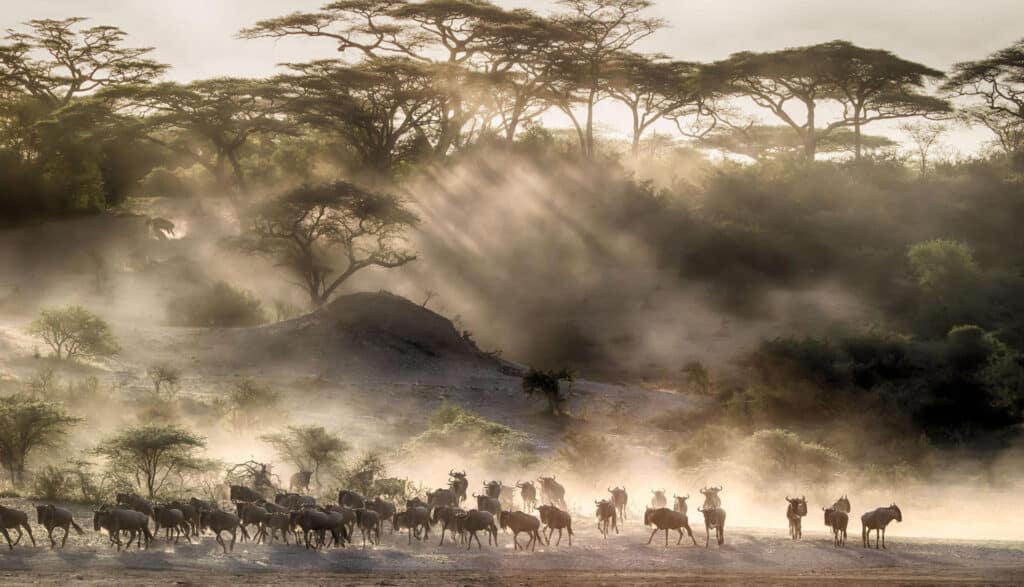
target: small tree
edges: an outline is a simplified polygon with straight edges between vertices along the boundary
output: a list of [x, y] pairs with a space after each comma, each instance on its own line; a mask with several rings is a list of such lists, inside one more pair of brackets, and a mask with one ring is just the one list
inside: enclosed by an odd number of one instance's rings
[[175, 367], [165, 364], [152, 365], [147, 370], [147, 375], [154, 387], [155, 394], [159, 395], [163, 386], [166, 385], [168, 390], [172, 393], [180, 381], [180, 371]]
[[66, 432], [67, 427], [81, 421], [67, 414], [62, 404], [34, 398], [21, 394], [16, 394], [0, 398], [0, 464], [9, 472], [12, 483], [19, 487], [23, 481], [26, 464], [29, 454], [38, 449], [55, 445]]
[[205, 439], [182, 428], [174, 425], [160, 426], [146, 425], [131, 428], [107, 440], [94, 450], [97, 455], [104, 456], [109, 460], [112, 470], [125, 472], [133, 477], [137, 486], [144, 490], [149, 497], [154, 497], [164, 488], [169, 478], [200, 470], [206, 467], [206, 463], [197, 457], [196, 451], [206, 446]]
[[234, 429], [238, 431], [257, 426], [262, 422], [265, 417], [274, 414], [280, 416], [280, 395], [276, 390], [247, 378], [241, 380], [229, 391], [225, 407], [226, 413]]
[[555, 371], [548, 371], [532, 369], [522, 378], [522, 389], [525, 394], [532, 397], [540, 394], [547, 400], [550, 411], [553, 416], [558, 416], [564, 413], [563, 406], [568, 397], [561, 392], [561, 382], [566, 381], [571, 385], [573, 378], [572, 374], [566, 369]]
[[711, 392], [711, 376], [710, 372], [702, 362], [695, 360], [687, 362], [682, 369], [683, 376], [687, 384], [697, 389], [702, 393], [707, 394]]
[[289, 426], [285, 432], [263, 435], [258, 438], [273, 447], [281, 460], [285, 461], [299, 470], [311, 471], [318, 486], [322, 485], [318, 474], [323, 470], [333, 469], [340, 463], [345, 453], [350, 449], [350, 445], [339, 436], [328, 432], [322, 426], [307, 425], [303, 426]]
[[345, 487], [364, 495], [370, 495], [374, 493], [375, 482], [386, 474], [386, 467], [379, 453], [373, 452], [368, 452], [363, 456], [341, 477]]
[[52, 348], [57, 359], [73, 360], [114, 356], [120, 349], [108, 325], [102, 318], [80, 306], [75, 305], [60, 309], [44, 309], [30, 327], [29, 333], [39, 337]]
[[919, 170], [922, 175], [926, 174], [933, 149], [938, 144], [939, 140], [949, 129], [946, 125], [934, 122], [927, 123], [921, 122], [902, 124], [900, 128], [908, 137], [915, 155], [918, 160]]

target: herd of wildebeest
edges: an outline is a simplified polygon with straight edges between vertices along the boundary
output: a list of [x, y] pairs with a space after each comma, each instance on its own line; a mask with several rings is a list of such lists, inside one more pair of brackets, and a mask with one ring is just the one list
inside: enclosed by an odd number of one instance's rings
[[[418, 497], [406, 500], [404, 511], [398, 511], [395, 504], [379, 496], [370, 499], [350, 490], [340, 490], [337, 504], [318, 504], [314, 497], [290, 491], [276, 493], [272, 503], [260, 492], [247, 486], [231, 485], [229, 494], [234, 513], [215, 501], [195, 498], [156, 504], [134, 493], [117, 493], [115, 505], [105, 505], [94, 511], [93, 530], [106, 530], [112, 546], [128, 549], [134, 540], [138, 549], [148, 545], [163, 529], [167, 541], [199, 539], [209, 530], [226, 553], [233, 550], [236, 540], [274, 543], [278, 539], [311, 549], [351, 544], [358, 530], [363, 546], [378, 544], [386, 521], [390, 533], [407, 531], [409, 542], [429, 540], [431, 529], [440, 526], [440, 546], [447, 538], [470, 549], [474, 539], [481, 550], [480, 531], [486, 535], [490, 545], [498, 546], [498, 527], [512, 531], [514, 550], [535, 550], [538, 543], [548, 545], [557, 529], [556, 547], [566, 532], [569, 546], [573, 545], [573, 522], [565, 501], [565, 488], [552, 476], [508, 486], [499, 481], [484, 482], [484, 494], [473, 494], [477, 508], [464, 510], [469, 482], [464, 471], [450, 471], [449, 487], [426, 493], [426, 502]], [[689, 496], [676, 496], [670, 510], [665, 490], [656, 489], [644, 514], [644, 524], [653, 528], [648, 545], [659, 531], [664, 531], [666, 547], [670, 530], [678, 531], [680, 545], [685, 531], [697, 546], [687, 515]], [[595, 501], [597, 526], [605, 540], [627, 517], [629, 495], [624, 487], [608, 488], [609, 497]], [[69, 510], [51, 504], [37, 505], [37, 522], [46, 529], [53, 549], [58, 543], [53, 531], [64, 530], [58, 536], [61, 549], [65, 545], [70, 529], [84, 533]], [[703, 516], [708, 548], [713, 530], [719, 547], [724, 543], [726, 513], [719, 496], [722, 486], [703, 487], [704, 504], [697, 509]], [[892, 520], [903, 521], [900, 509], [894, 504], [861, 515], [863, 547], [870, 547], [869, 532], [876, 530], [875, 548], [885, 548], [885, 528]], [[0, 530], [12, 550], [22, 539], [24, 529], [35, 546], [27, 512], [0, 506]], [[833, 531], [835, 547], [845, 546], [851, 504], [845, 495], [824, 511], [824, 524]], [[801, 519], [808, 514], [806, 497], [788, 498], [786, 511], [791, 539], [798, 540], [802, 537]], [[514, 512], [517, 489], [522, 509]], [[525, 545], [517, 541], [520, 533], [529, 537]], [[9, 530], [17, 531], [17, 539], [12, 541]]]

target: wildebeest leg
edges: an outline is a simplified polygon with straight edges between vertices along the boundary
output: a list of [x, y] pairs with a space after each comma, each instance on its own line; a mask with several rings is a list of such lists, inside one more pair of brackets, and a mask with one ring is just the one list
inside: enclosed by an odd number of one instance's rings
[[56, 542], [52, 536], [53, 532], [54, 526], [50, 526], [52, 527], [47, 528], [48, 532], [48, 537], [51, 543], [51, 549], [55, 548], [56, 544]]
[[684, 535], [682, 530], [681, 528], [677, 528], [677, 532], [679, 533], [679, 536], [677, 540], [677, 545], [681, 545], [681, 541]]
[[691, 527], [687, 524], [686, 523], [683, 527], [686, 529], [687, 533], [693, 542], [694, 547], [698, 545], [697, 544], [693, 533]]
[[710, 527], [706, 525], [706, 548], [709, 548], [710, 534]]
[[222, 546], [223, 551], [226, 556], [227, 553], [227, 547], [223, 539], [221, 533], [221, 529], [216, 532], [216, 542]]
[[862, 547], [867, 549], [868, 545], [868, 532], [869, 532], [866, 526], [862, 524]]
[[560, 541], [563, 535], [563, 531], [562, 528], [558, 528], [559, 536], [558, 540], [556, 542], [556, 547], [560, 545]]
[[882, 529], [875, 529], [876, 535], [876, 549], [879, 549], [881, 530]]
[[64, 534], [61, 543], [61, 548], [64, 549], [69, 532], [70, 529], [68, 524], [68, 526], [63, 526]]
[[13, 544], [11, 540], [10, 536], [6, 528], [0, 527], [0, 534], [1, 532], [8, 543], [10, 551], [11, 550], [13, 550]]
[[513, 538], [514, 546], [514, 551], [516, 551], [520, 550], [520, 545], [517, 538], [519, 532], [514, 530]]
[[17, 546], [20, 542], [20, 541], [23, 537], [23, 533], [20, 527], [16, 525], [13, 529], [18, 533], [17, 540], [16, 538], [13, 544], [15, 546]]
[[885, 542], [885, 534], [886, 528], [882, 526], [881, 530], [882, 544], [882, 549], [886, 549]]

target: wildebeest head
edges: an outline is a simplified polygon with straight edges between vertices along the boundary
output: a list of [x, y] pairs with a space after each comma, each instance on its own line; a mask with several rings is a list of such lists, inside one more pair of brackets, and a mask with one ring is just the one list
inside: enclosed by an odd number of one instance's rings
[[721, 501], [719, 493], [722, 489], [721, 485], [720, 486], [705, 487], [700, 490], [700, 493], [705, 496], [704, 509], [721, 507]]
[[675, 510], [684, 513], [686, 513], [688, 509], [687, 500], [689, 499], [689, 495], [683, 496], [679, 496], [674, 494], [674, 502]]
[[498, 480], [492, 480], [483, 484], [487, 496], [494, 498], [500, 497], [502, 487], [503, 483]]
[[109, 509], [107, 506], [103, 506], [98, 510], [94, 510], [94, 524], [93, 522], [94, 531], [100, 531], [103, 526], [107, 521], [109, 516]]
[[465, 479], [466, 477], [466, 473], [465, 471], [457, 472], [453, 470], [450, 470], [449, 476], [454, 480], [461, 479]]
[[653, 500], [659, 502], [664, 503], [666, 502], [665, 489], [659, 490], [652, 490]]
[[902, 513], [899, 507], [894, 503], [890, 504], [890, 509], [894, 510], [895, 516], [895, 520], [898, 522], [902, 522]]
[[614, 501], [621, 501], [622, 498], [626, 496], [626, 491], [624, 487], [617, 486], [614, 488], [608, 488], [607, 490], [612, 496]]
[[42, 505], [34, 505], [37, 512], [37, 522], [41, 525], [45, 525], [50, 518], [55, 507], [51, 504], [46, 504]]
[[651, 523], [651, 519], [653, 515], [657, 510], [653, 509], [654, 508], [646, 507], [644, 517], [644, 522], [645, 526], [649, 526], [652, 522]]
[[844, 512], [848, 514], [852, 511], [851, 504], [847, 496], [843, 495], [842, 497], [837, 500], [831, 508], [838, 511]]
[[548, 524], [551, 516], [553, 512], [560, 511], [557, 507], [550, 505], [541, 505], [537, 507], [537, 509], [540, 515], [541, 523]]
[[824, 518], [824, 525], [831, 527], [832, 525], [832, 518], [834, 514], [837, 510], [834, 507], [830, 508], [823, 508]]
[[428, 508], [428, 504], [418, 497], [415, 497], [406, 501], [406, 510], [412, 509], [418, 507]]
[[613, 503], [605, 498], [600, 500], [595, 500], [595, 516], [600, 519], [610, 517], [615, 514], [615, 507]]
[[798, 498], [791, 498], [787, 496], [786, 499], [789, 504], [789, 510], [799, 516], [805, 516], [807, 513], [807, 506], [805, 496], [802, 496]]

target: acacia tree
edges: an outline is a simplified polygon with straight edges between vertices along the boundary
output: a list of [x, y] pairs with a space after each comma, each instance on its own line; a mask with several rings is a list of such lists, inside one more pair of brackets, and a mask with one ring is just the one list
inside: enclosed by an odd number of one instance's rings
[[297, 188], [257, 210], [246, 234], [241, 239], [242, 247], [251, 252], [268, 254], [301, 280], [300, 285], [308, 292], [312, 306], [320, 306], [327, 302], [341, 285], [357, 272], [368, 267], [396, 268], [415, 260], [416, 256], [405, 247], [405, 233], [419, 223], [418, 217], [397, 197], [389, 194], [370, 192], [344, 181]]
[[1008, 155], [1024, 149], [1024, 38], [1010, 46], [998, 51], [984, 59], [959, 63], [954, 66], [951, 76], [945, 87], [952, 95], [973, 100], [975, 104], [968, 108], [968, 119], [983, 125], [995, 134], [998, 143]]
[[94, 358], [114, 356], [120, 349], [108, 325], [102, 318], [80, 306], [69, 306], [61, 309], [44, 309], [29, 328], [29, 333], [39, 337], [52, 348], [57, 359], [76, 360], [82, 358]]
[[303, 426], [289, 426], [285, 432], [263, 435], [258, 438], [273, 447], [280, 459], [290, 464], [300, 471], [311, 471], [317, 485], [321, 485], [319, 473], [335, 468], [340, 464], [344, 454], [352, 447], [339, 436], [328, 432], [322, 426], [307, 425]]
[[[756, 161], [761, 161], [802, 156], [804, 147], [803, 142], [789, 127], [778, 125], [732, 125], [724, 124], [716, 127], [700, 138], [697, 144], [699, 148], [719, 151], [747, 157]], [[819, 139], [816, 149], [818, 153], [838, 154], [843, 153], [855, 153], [859, 145], [861, 152], [865, 150], [877, 150], [894, 147], [897, 143], [885, 136], [861, 135], [856, 141], [852, 130], [838, 129]]]
[[20, 486], [24, 480], [27, 459], [32, 452], [42, 448], [54, 446], [67, 431], [68, 427], [82, 421], [67, 414], [62, 404], [43, 400], [20, 394], [16, 394], [0, 398], [0, 465], [7, 469], [13, 485]]
[[109, 459], [112, 470], [127, 472], [134, 480], [136, 485], [145, 491], [147, 496], [152, 498], [164, 488], [169, 478], [205, 468], [207, 464], [196, 456], [197, 451], [205, 446], [205, 439], [180, 427], [172, 425], [163, 426], [145, 425], [131, 428], [107, 440], [94, 449], [94, 453]]

